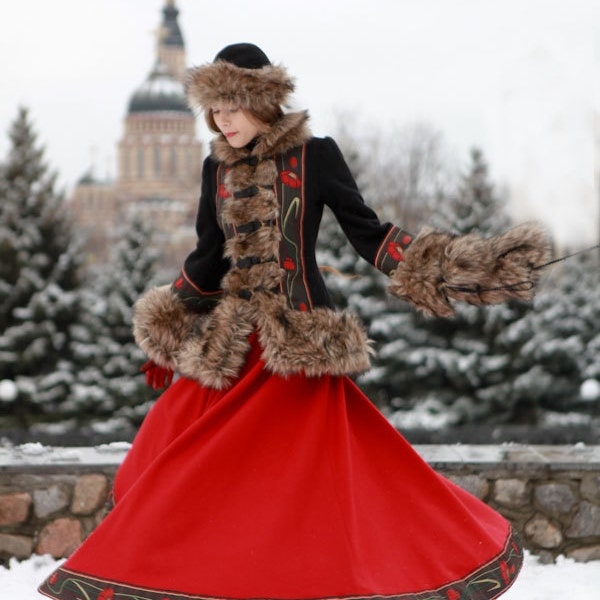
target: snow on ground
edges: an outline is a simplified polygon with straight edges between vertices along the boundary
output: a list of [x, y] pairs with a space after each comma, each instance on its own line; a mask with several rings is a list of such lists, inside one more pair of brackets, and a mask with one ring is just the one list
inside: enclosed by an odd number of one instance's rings
[[[554, 600], [558, 598], [568, 598], [572, 600], [593, 600], [600, 597], [600, 560], [587, 563], [578, 563], [560, 556], [555, 564], [546, 565], [540, 564], [537, 558], [526, 553], [524, 566], [521, 574], [511, 589], [503, 596], [501, 600]], [[35, 556], [23, 562], [12, 560], [9, 568], [0, 567], [0, 595], [3, 600], [31, 600], [44, 598], [35, 591], [39, 583], [61, 563], [47, 556]]]

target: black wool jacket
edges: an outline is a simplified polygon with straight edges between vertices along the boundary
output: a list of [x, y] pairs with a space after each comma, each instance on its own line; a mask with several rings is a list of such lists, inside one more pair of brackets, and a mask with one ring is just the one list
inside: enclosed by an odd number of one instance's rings
[[257, 334], [266, 368], [280, 375], [302, 373], [309, 376], [354, 374], [369, 368], [370, 345], [360, 321], [348, 311], [335, 312], [316, 262], [315, 247], [324, 205], [330, 207], [351, 243], [364, 259], [391, 276], [411, 240], [408, 234], [393, 224], [382, 223], [364, 201], [340, 151], [333, 139], [312, 137], [307, 127], [307, 113], [289, 113], [246, 148], [233, 149], [222, 135], [213, 142], [211, 156], [205, 160], [201, 194], [196, 222], [197, 246], [186, 259], [180, 275], [170, 288], [157, 290], [141, 301], [136, 311], [136, 337], [150, 358], [208, 386], [222, 389], [232, 384], [244, 363], [251, 333]]

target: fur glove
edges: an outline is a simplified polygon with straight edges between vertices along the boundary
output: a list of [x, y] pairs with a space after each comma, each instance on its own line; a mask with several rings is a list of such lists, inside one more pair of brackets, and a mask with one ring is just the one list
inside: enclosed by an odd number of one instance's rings
[[149, 289], [133, 306], [133, 331], [135, 340], [138, 345], [154, 363], [160, 367], [173, 371], [177, 371], [177, 356], [183, 342], [190, 334], [198, 318], [197, 314], [188, 310], [180, 299], [171, 289], [170, 285]]
[[533, 298], [533, 289], [539, 278], [539, 267], [549, 260], [551, 253], [550, 238], [540, 225], [529, 223], [514, 228], [500, 235], [485, 239], [473, 234], [458, 236], [425, 228], [413, 241], [405, 251], [404, 258], [393, 274], [389, 289], [390, 293], [412, 304], [426, 315], [442, 317], [452, 316], [455, 312], [451, 301], [462, 301], [476, 305], [496, 304], [512, 298], [529, 301]]

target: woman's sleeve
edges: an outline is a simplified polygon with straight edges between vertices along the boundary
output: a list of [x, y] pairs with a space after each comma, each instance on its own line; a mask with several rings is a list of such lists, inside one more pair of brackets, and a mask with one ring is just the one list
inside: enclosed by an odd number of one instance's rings
[[196, 220], [197, 243], [195, 249], [186, 257], [179, 276], [173, 284], [172, 289], [187, 307], [197, 312], [205, 312], [212, 309], [222, 296], [221, 279], [229, 268], [229, 260], [223, 257], [224, 235], [218, 224], [216, 215], [217, 171], [217, 163], [209, 157], [204, 161], [203, 168], [201, 193]]
[[365, 204], [352, 175], [340, 150], [335, 141], [330, 138], [324, 138], [320, 143], [319, 169], [320, 177], [320, 186], [323, 202], [330, 207], [348, 239], [361, 256], [388, 276], [403, 259], [404, 251], [412, 241], [412, 236], [401, 228], [390, 223], [381, 223], [375, 212]]

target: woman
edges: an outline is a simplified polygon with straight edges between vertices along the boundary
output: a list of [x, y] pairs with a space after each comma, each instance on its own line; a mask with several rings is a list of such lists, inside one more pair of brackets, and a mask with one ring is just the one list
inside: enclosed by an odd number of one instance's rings
[[135, 338], [152, 360], [146, 374], [153, 384], [168, 383], [173, 370], [181, 374], [151, 409], [115, 479], [115, 507], [79, 550], [41, 586], [40, 592], [58, 600], [95, 599], [177, 600], [196, 598], [370, 598], [382, 596], [415, 600], [495, 599], [511, 585], [521, 565], [522, 553], [509, 525], [498, 513], [431, 470], [348, 378], [369, 368], [370, 343], [353, 314], [334, 311], [315, 261], [315, 242], [324, 203], [330, 207], [360, 255], [391, 277], [390, 291], [427, 313], [450, 316], [454, 299], [484, 304], [515, 297], [529, 300], [534, 279], [532, 266], [546, 259], [549, 246], [541, 229], [523, 226], [491, 240], [426, 231], [415, 238], [395, 225], [382, 224], [363, 201], [335, 141], [311, 137], [306, 112], [282, 112], [294, 85], [283, 67], [273, 65], [258, 47], [239, 43], [222, 49], [213, 62], [190, 71], [187, 93], [192, 106], [205, 111], [208, 124], [217, 134], [204, 168], [197, 224], [198, 242], [173, 285], [151, 290], [135, 306]]

